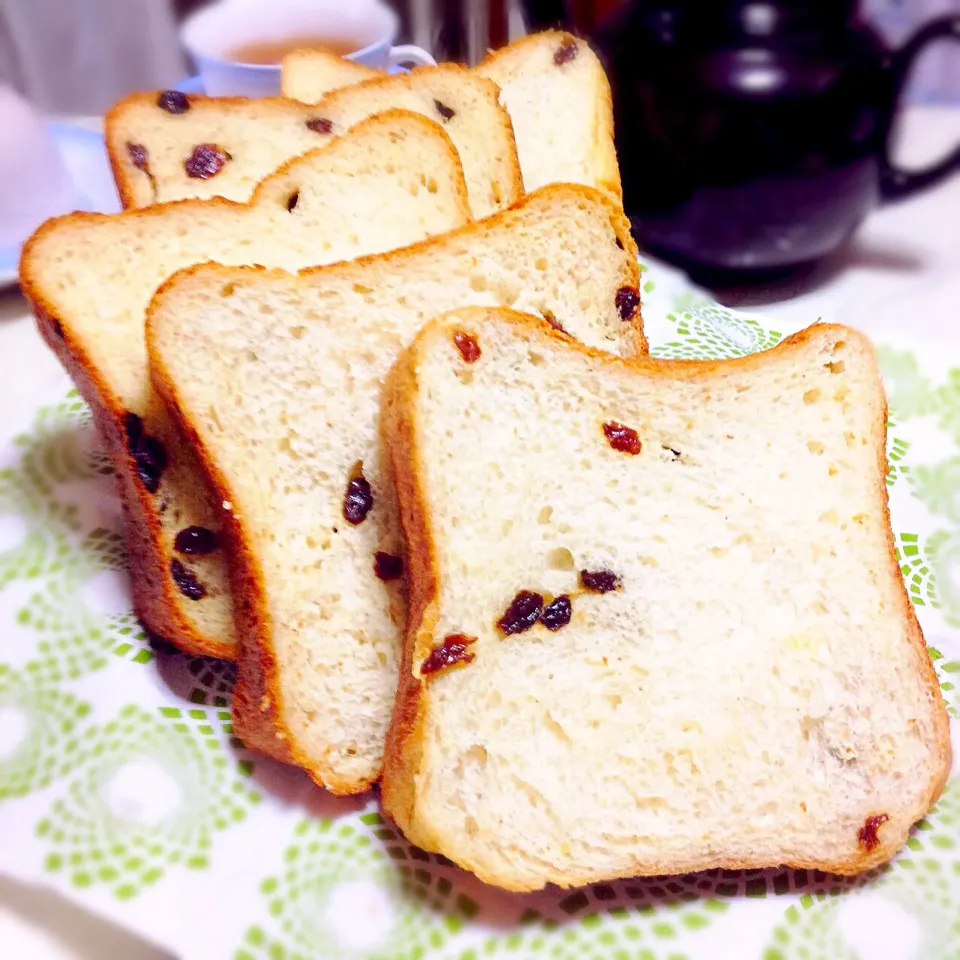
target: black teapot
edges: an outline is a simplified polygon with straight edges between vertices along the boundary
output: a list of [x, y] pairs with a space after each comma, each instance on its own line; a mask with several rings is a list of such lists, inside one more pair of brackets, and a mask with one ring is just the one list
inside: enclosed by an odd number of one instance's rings
[[[803, 264], [821, 258], [844, 243], [875, 204], [911, 195], [960, 169], [960, 148], [931, 168], [911, 173], [897, 167], [890, 158], [891, 132], [901, 91], [917, 56], [932, 42], [944, 38], [960, 40], [960, 16], [943, 17], [924, 26], [898, 52], [891, 52], [861, 17], [856, 0], [635, 0], [614, 11], [589, 38], [607, 68], [612, 88], [625, 206], [642, 246], [697, 271], [761, 271]], [[526, 12], [543, 24], [566, 21], [563, 1], [531, 0]]]

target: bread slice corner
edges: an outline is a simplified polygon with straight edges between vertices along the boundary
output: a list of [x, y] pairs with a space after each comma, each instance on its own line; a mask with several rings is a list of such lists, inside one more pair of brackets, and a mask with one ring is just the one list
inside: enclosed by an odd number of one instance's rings
[[497, 84], [501, 90], [501, 101], [511, 116], [526, 189], [531, 191], [549, 182], [579, 182], [598, 188], [622, 202], [621, 180], [614, 141], [614, 127], [611, 91], [603, 66], [586, 41], [563, 31], [551, 30], [525, 36], [499, 50], [492, 52], [474, 70]]
[[300, 49], [285, 55], [281, 65], [281, 89], [283, 96], [310, 104], [317, 103], [334, 90], [384, 76], [383, 72], [324, 50]]
[[[387, 740], [382, 790], [384, 808], [413, 843], [444, 855], [491, 883], [514, 891], [705, 869], [791, 866], [851, 875], [889, 860], [937, 798], [951, 768], [948, 719], [924, 640], [897, 566], [886, 500], [885, 401], [871, 346], [860, 334], [841, 326], [815, 325], [764, 353], [732, 361], [620, 360], [567, 341], [540, 321], [490, 309], [459, 310], [426, 326], [393, 369], [383, 418], [410, 567], [410, 608], [394, 716]], [[476, 344], [468, 366], [456, 346], [464, 336]]]

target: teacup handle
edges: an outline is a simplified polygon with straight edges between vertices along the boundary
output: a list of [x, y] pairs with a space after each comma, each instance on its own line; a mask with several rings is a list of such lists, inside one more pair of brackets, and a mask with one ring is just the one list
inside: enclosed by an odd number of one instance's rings
[[[923, 169], [910, 171], [899, 168], [891, 161], [890, 152], [893, 129], [891, 124], [881, 158], [880, 185], [882, 197], [886, 200], [901, 199], [932, 185], [953, 173], [960, 171], [960, 145], [939, 161]], [[891, 120], [895, 114], [898, 102], [914, 62], [930, 43], [943, 39], [960, 40], [960, 16], [946, 16], [932, 21], [920, 28], [894, 56], [890, 65], [892, 89]]]
[[418, 46], [411, 44], [405, 44], [392, 47], [389, 53], [389, 61], [390, 67], [395, 67], [405, 63], [412, 63], [416, 65], [436, 66], [436, 62], [430, 54]]

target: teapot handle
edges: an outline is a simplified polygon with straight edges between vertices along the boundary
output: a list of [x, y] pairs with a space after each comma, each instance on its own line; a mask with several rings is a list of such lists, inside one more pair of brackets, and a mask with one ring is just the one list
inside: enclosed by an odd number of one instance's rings
[[[884, 200], [895, 200], [905, 198], [960, 170], [960, 145], [939, 161], [923, 169], [910, 171], [897, 167], [891, 159], [890, 152], [893, 129], [891, 124], [881, 158], [880, 183], [881, 194]], [[893, 57], [890, 67], [892, 82], [891, 119], [894, 114], [900, 97], [914, 62], [930, 43], [943, 39], [960, 40], [960, 15], [937, 18], [921, 27]]]

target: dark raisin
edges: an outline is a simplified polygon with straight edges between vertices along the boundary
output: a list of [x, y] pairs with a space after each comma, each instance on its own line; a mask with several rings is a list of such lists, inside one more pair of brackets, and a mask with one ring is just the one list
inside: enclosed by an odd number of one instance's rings
[[869, 817], [865, 821], [864, 825], [858, 833], [858, 840], [861, 846], [867, 851], [871, 851], [877, 847], [880, 842], [877, 832], [878, 828], [883, 824], [889, 821], [889, 817], [886, 813]]
[[497, 626], [504, 635], [510, 635], [523, 632], [533, 627], [540, 617], [543, 606], [543, 598], [540, 594], [528, 591], [519, 591], [504, 614], [497, 622]]
[[349, 479], [343, 506], [343, 514], [346, 520], [353, 525], [357, 525], [363, 522], [373, 506], [374, 500], [369, 482], [362, 475]]
[[616, 308], [622, 321], [630, 321], [634, 316], [640, 304], [640, 295], [637, 289], [628, 286], [624, 286], [618, 289], [615, 298], [615, 302]]
[[178, 532], [175, 538], [174, 545], [175, 550], [181, 554], [203, 556], [212, 552], [218, 547], [218, 539], [215, 532], [201, 526], [190, 526]]
[[599, 593], [605, 593], [618, 589], [621, 585], [621, 579], [611, 570], [600, 570], [596, 571], [580, 570], [580, 583], [585, 589]]
[[142, 420], [137, 414], [130, 412], [126, 412], [124, 419], [124, 428], [129, 450], [133, 453], [133, 447], [143, 435], [143, 425]]
[[578, 44], [574, 41], [570, 41], [558, 48], [554, 54], [554, 62], [557, 66], [561, 66], [573, 60], [577, 56], [578, 50]]
[[167, 464], [167, 455], [163, 444], [158, 440], [148, 435], [142, 435], [134, 445], [131, 453], [136, 464], [137, 473], [145, 488], [151, 493], [155, 493], [159, 486], [162, 474]]
[[456, 111], [438, 99], [434, 99], [434, 104], [437, 111], [444, 121], [447, 121], [454, 117]]
[[383, 581], [390, 581], [398, 579], [402, 575], [403, 569], [403, 563], [400, 557], [383, 552], [375, 552], [375, 559], [374, 568], [376, 576]]
[[202, 584], [198, 581], [195, 574], [178, 560], [173, 558], [170, 565], [171, 575], [178, 588], [183, 595], [192, 600], [199, 600], [206, 596], [206, 591]]
[[552, 328], [562, 333], [566, 333], [566, 331], [560, 322], [556, 318], [552, 311], [547, 310], [542, 311], [542, 315]]
[[333, 127], [333, 123], [331, 119], [323, 117], [317, 117], [306, 121], [307, 128], [316, 133], [328, 134], [332, 132]]
[[475, 642], [477, 638], [459, 634], [452, 634], [445, 637], [442, 645], [432, 650], [422, 663], [420, 669], [421, 675], [428, 675], [459, 663], [467, 664], [475, 658], [475, 654], [468, 651], [467, 647]]
[[129, 158], [136, 168], [142, 171], [147, 171], [148, 167], [148, 157], [147, 150], [142, 144], [127, 142], [126, 147]]
[[640, 454], [642, 445], [636, 430], [614, 421], [608, 421], [603, 424], [603, 432], [610, 446], [615, 450], [633, 455]]
[[567, 625], [570, 621], [572, 613], [572, 606], [568, 596], [563, 595], [558, 597], [544, 608], [540, 617], [541, 623], [549, 630], [557, 630]]
[[189, 100], [185, 94], [177, 90], [165, 90], [158, 95], [157, 106], [169, 113], [176, 115], [186, 113], [190, 108]]
[[159, 463], [156, 454], [160, 450], [161, 456], [165, 456], [162, 446], [152, 437], [145, 437], [144, 446], [134, 458], [137, 464], [137, 475], [149, 493], [156, 493], [160, 488], [160, 478], [167, 463]]
[[295, 191], [287, 198], [286, 209], [291, 213], [296, 207], [298, 203], [300, 194], [299, 195], [299, 191]]
[[619, 249], [624, 250], [625, 248], [623, 242], [619, 237], [620, 236], [616, 236], [615, 239], [616, 245], [617, 245]]
[[159, 486], [160, 478], [167, 464], [167, 455], [162, 443], [144, 432], [142, 418], [129, 411], [124, 417], [124, 427], [129, 452], [135, 462], [139, 478], [149, 492], [155, 493]]
[[231, 158], [229, 154], [223, 151], [215, 144], [199, 144], [194, 150], [190, 157], [185, 160], [185, 169], [188, 176], [195, 179], [210, 179], [219, 173], [223, 167]]
[[457, 331], [454, 335], [453, 340], [463, 359], [467, 363], [473, 363], [481, 356], [481, 351], [476, 338], [461, 331]]

